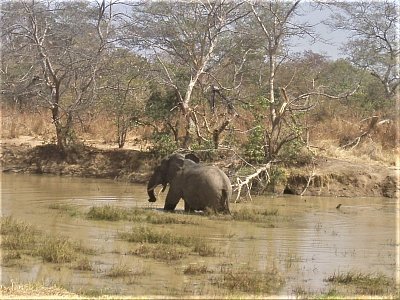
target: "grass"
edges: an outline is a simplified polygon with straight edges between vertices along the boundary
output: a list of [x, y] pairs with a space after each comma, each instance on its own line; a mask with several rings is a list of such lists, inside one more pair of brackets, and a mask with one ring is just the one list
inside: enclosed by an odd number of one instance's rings
[[346, 286], [346, 292], [348, 287], [353, 288], [356, 294], [381, 295], [392, 293], [394, 290], [395, 284], [393, 280], [384, 275], [375, 273], [369, 273], [365, 274], [358, 272], [349, 271], [344, 273], [335, 273], [327, 278], [325, 281], [342, 286]]
[[185, 257], [190, 253], [190, 249], [184, 247], [180, 247], [171, 245], [159, 244], [150, 244], [144, 243], [146, 244], [141, 244], [133, 250], [129, 251], [128, 254], [134, 255], [146, 258], [150, 258], [154, 259], [168, 262], [169, 261], [174, 261], [179, 260]]
[[141, 209], [135, 208], [121, 208], [108, 205], [103, 206], [91, 207], [86, 216], [90, 219], [96, 220], [117, 221], [121, 221], [121, 220], [137, 222], [144, 222], [152, 224], [191, 224], [196, 225], [200, 224], [197, 221], [193, 220], [193, 216], [175, 213], [176, 214], [168, 213], [164, 213], [152, 210]]
[[94, 269], [92, 264], [87, 257], [81, 257], [81, 258], [77, 260], [73, 268], [76, 270], [83, 271], [93, 271]]
[[[173, 257], [178, 257], [188, 251], [180, 251], [178, 247], [184, 247], [188, 248], [202, 256], [213, 256], [216, 254], [217, 250], [209, 245], [206, 241], [198, 237], [186, 236], [180, 236], [176, 234], [169, 231], [157, 231], [152, 228], [146, 227], [137, 227], [128, 232], [123, 232], [119, 234], [119, 238], [133, 243], [150, 244], [154, 244], [159, 245], [158, 250], [165, 248], [160, 252], [165, 253], [169, 251], [175, 252], [177, 251], [173, 251], [173, 247], [177, 247], [178, 255], [173, 255]], [[147, 250], [146, 248], [141, 250]], [[138, 253], [142, 254], [140, 251]]]
[[0, 233], [2, 237], [2, 241], [1, 246], [3, 250], [12, 251], [8, 253], [8, 260], [21, 258], [21, 252], [28, 255], [41, 257], [44, 261], [54, 263], [69, 263], [75, 261], [83, 254], [93, 254], [94, 250], [84, 247], [80, 244], [71, 240], [67, 237], [52, 235], [48, 235], [38, 230], [34, 227], [24, 222], [18, 221], [10, 217], [1, 217], [0, 222]]
[[261, 211], [251, 208], [242, 208], [242, 209], [232, 212], [232, 216], [233, 220], [240, 221], [258, 222], [261, 223], [268, 223], [272, 225], [272, 221], [275, 221], [277, 216], [279, 216], [279, 213], [277, 209], [267, 210], [261, 210]]
[[191, 264], [189, 266], [184, 269], [183, 273], [186, 275], [198, 275], [205, 274], [210, 272], [207, 267], [208, 266], [203, 265]]
[[191, 238], [189, 237], [186, 238], [180, 237], [167, 231], [161, 232], [157, 232], [152, 229], [148, 227], [137, 227], [133, 228], [131, 232], [119, 233], [119, 237], [129, 242], [140, 243], [163, 244], [176, 244], [186, 246], [191, 243]]
[[53, 210], [59, 210], [59, 211], [68, 215], [71, 217], [74, 217], [79, 215], [80, 214], [77, 208], [73, 206], [67, 204], [63, 204], [55, 203], [54, 204], [50, 204], [48, 207]]
[[144, 275], [148, 272], [141, 267], [131, 267], [126, 264], [122, 263], [119, 263], [114, 265], [107, 271], [106, 276], [109, 277], [113, 278], [128, 277], [128, 275], [132, 281], [133, 277], [138, 276]]
[[76, 298], [77, 294], [72, 293], [61, 287], [55, 285], [51, 286], [45, 286], [42, 284], [37, 283], [33, 283], [23, 284], [14, 283], [10, 286], [0, 286], [0, 294], [2, 299], [6, 299], [8, 295], [12, 297], [10, 298], [18, 299], [18, 297], [29, 299], [34, 295], [35, 298], [40, 298], [45, 297], [50, 300], [49, 296], [54, 296], [52, 297], [57, 299], [62, 298]]
[[113, 265], [109, 271], [107, 272], [106, 276], [114, 278], [121, 277], [125, 277], [130, 275], [131, 273], [131, 271], [127, 265], [123, 264], [116, 264], [118, 265]]
[[28, 250], [33, 248], [37, 242], [36, 237], [38, 233], [36, 228], [28, 224], [21, 222], [16, 221], [11, 217], [1, 217], [0, 222], [0, 233], [2, 236], [2, 240], [1, 244], [3, 249], [12, 250]]
[[259, 271], [255, 271], [251, 272], [248, 268], [243, 268], [236, 269], [232, 268], [223, 268], [221, 275], [213, 280], [213, 284], [218, 286], [219, 288], [223, 288], [227, 289], [231, 291], [239, 291], [247, 293], [262, 294], [273, 294], [280, 290], [283, 285], [284, 281], [280, 275], [275, 269], [271, 270]]

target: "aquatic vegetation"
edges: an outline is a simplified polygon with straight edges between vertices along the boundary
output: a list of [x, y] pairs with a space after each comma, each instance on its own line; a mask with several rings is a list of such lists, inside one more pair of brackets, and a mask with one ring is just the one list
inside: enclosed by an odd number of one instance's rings
[[189, 224], [198, 225], [199, 223], [195, 218], [195, 216], [177, 213], [168, 213], [145, 209], [133, 208], [123, 208], [107, 205], [103, 206], [91, 207], [86, 216], [90, 219], [96, 220], [119, 221], [124, 220], [128, 221], [137, 222], [144, 222], [152, 224]]
[[72, 217], [78, 216], [80, 214], [79, 209], [71, 205], [66, 204], [54, 203], [53, 203], [49, 205], [48, 208], [53, 210], [57, 210], [62, 213], [64, 213]]
[[263, 271], [252, 271], [248, 268], [243, 267], [236, 269], [232, 267], [230, 268], [222, 268], [222, 272], [218, 277], [213, 280], [213, 284], [218, 286], [218, 287], [227, 289], [233, 291], [239, 291], [247, 293], [264, 294], [273, 294], [280, 290], [283, 285], [284, 281], [283, 279], [276, 269], [267, 270]]
[[127, 254], [135, 255], [142, 257], [165, 261], [173, 261], [181, 259], [185, 257], [190, 254], [190, 250], [186, 247], [179, 247], [171, 245], [161, 244], [152, 244], [144, 243], [141, 244], [133, 250], [128, 252]]
[[42, 241], [41, 245], [37, 249], [37, 255], [43, 258], [44, 261], [56, 263], [62, 263], [71, 262], [78, 258], [78, 253], [76, 248], [74, 244], [68, 238], [62, 237], [45, 236]]
[[0, 234], [2, 235], [2, 239], [1, 244], [3, 249], [12, 250], [26, 250], [30, 249], [34, 247], [36, 243], [37, 229], [34, 227], [24, 222], [18, 222], [9, 216], [7, 217], [2, 217], [0, 221]]
[[88, 213], [87, 212], [87, 217], [90, 219], [99, 220], [116, 221], [123, 220], [127, 220], [129, 215], [127, 210], [123, 210], [123, 209], [108, 205], [104, 205], [106, 206], [101, 206], [91, 207]]
[[118, 265], [113, 265], [110, 270], [106, 273], [106, 276], [115, 278], [119, 277], [123, 277], [128, 276], [131, 274], [131, 270], [129, 268], [126, 264], [116, 264]]
[[168, 231], [158, 231], [153, 228], [147, 227], [134, 227], [130, 232], [123, 232], [119, 234], [119, 238], [133, 243], [160, 244], [164, 245], [181, 246], [186, 247], [192, 249], [192, 251], [197, 253], [202, 256], [212, 256], [216, 254], [216, 249], [210, 246], [206, 241], [206, 240], [199, 237], [187, 236], [178, 235], [172, 232]]
[[242, 209], [235, 211], [232, 212], [232, 216], [233, 220], [239, 221], [260, 222], [264, 223], [268, 223], [273, 221], [275, 217], [279, 215], [277, 209], [269, 210], [259, 210], [252, 208], [242, 208]]
[[347, 291], [349, 287], [354, 289], [355, 294], [382, 295], [388, 294], [392, 293], [395, 289], [395, 284], [394, 280], [382, 274], [374, 273], [365, 273], [358, 272], [348, 271], [350, 272], [335, 273], [324, 280], [334, 284], [345, 286]]
[[75, 270], [86, 271], [93, 271], [93, 269], [94, 269], [92, 264], [87, 257], [81, 257], [81, 258], [77, 260], [73, 267]]
[[[85, 247], [78, 243], [60, 235], [49, 235], [24, 222], [16, 220], [11, 217], [1, 217], [0, 222], [1, 227], [0, 232], [2, 236], [2, 240], [1, 247], [6, 250], [22, 251], [22, 253], [29, 255], [42, 257], [43, 260], [47, 262], [58, 263], [66, 263], [74, 261], [82, 254], [93, 254], [94, 250]], [[21, 255], [15, 253], [9, 255], [8, 260], [21, 258]]]
[[186, 275], [196, 275], [209, 273], [211, 271], [206, 267], [208, 266], [195, 264], [191, 264], [185, 268], [183, 272]]

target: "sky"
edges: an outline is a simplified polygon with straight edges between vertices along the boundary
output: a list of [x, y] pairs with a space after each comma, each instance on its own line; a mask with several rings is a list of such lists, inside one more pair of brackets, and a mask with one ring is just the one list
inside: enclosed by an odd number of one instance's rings
[[329, 59], [335, 60], [345, 56], [341, 52], [340, 48], [347, 40], [349, 36], [349, 33], [342, 30], [337, 30], [335, 31], [328, 26], [322, 23], [323, 21], [328, 19], [331, 13], [327, 7], [324, 7], [320, 10], [315, 9], [310, 5], [306, 3], [301, 5], [302, 16], [299, 16], [300, 20], [308, 22], [310, 24], [315, 24], [315, 32], [320, 35], [322, 39], [326, 40], [326, 42], [320, 41], [313, 43], [310, 38], [306, 39], [297, 39], [292, 42], [297, 46], [292, 47], [292, 51], [297, 52], [301, 52], [309, 50], [328, 56]]

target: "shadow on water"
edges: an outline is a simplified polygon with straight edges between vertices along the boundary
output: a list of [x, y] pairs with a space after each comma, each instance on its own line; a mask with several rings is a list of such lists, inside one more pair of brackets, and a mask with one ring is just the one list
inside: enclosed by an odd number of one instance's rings
[[[23, 256], [9, 264], [2, 263], [1, 284], [6, 285], [12, 282], [39, 282], [62, 285], [75, 292], [88, 294], [159, 295], [225, 295], [232, 292], [214, 284], [227, 266], [262, 271], [274, 269], [282, 275], [284, 283], [278, 294], [293, 295], [299, 290], [318, 293], [329, 288], [326, 279], [334, 273], [350, 271], [381, 273], [391, 278], [395, 276], [396, 255], [395, 250], [395, 203], [387, 199], [371, 198], [303, 198], [294, 196], [274, 197], [255, 197], [254, 202], [231, 204], [232, 212], [258, 212], [255, 219], [243, 220], [213, 216], [204, 216], [199, 213], [187, 215], [183, 213], [183, 203], [179, 204], [176, 213], [164, 213], [162, 209], [166, 193], [159, 195], [160, 199], [154, 203], [147, 202], [146, 186], [105, 180], [10, 174], [2, 174], [1, 207], [2, 216], [9, 216], [33, 225], [45, 233], [64, 235], [96, 250], [95, 254], [87, 256], [84, 262], [89, 268], [80, 270], [70, 264], [59, 265], [45, 262], [35, 256]], [[180, 237], [189, 236], [205, 241], [204, 245], [215, 250], [212, 255], [202, 255], [202, 250], [182, 247], [170, 261], [159, 257], [153, 252], [162, 250], [159, 244], [134, 244], [121, 238], [121, 232], [128, 232], [136, 228], [149, 228]], [[92, 220], [85, 217], [90, 208], [108, 205], [124, 211], [137, 209], [145, 214], [161, 214], [165, 216], [191, 218], [194, 222], [149, 223], [146, 218], [132, 220], [106, 221]], [[66, 213], [56, 207], [74, 208], [78, 213]], [[187, 269], [194, 271], [195, 275], [188, 275]], [[145, 250], [153, 255], [142, 255]], [[170, 248], [166, 253], [171, 256]]]

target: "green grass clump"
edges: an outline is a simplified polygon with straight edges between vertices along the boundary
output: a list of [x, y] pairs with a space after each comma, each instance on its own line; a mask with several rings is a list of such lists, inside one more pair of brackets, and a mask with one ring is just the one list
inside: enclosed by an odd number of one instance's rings
[[106, 206], [93, 207], [92, 206], [86, 216], [90, 219], [99, 220], [116, 221], [123, 220], [127, 220], [128, 218], [128, 214], [127, 210], [108, 205], [104, 205]]
[[80, 247], [76, 244], [70, 241], [68, 238], [59, 236], [55, 237], [56, 236], [45, 236], [42, 240], [40, 247], [38, 247], [37, 252], [38, 255], [43, 258], [43, 260], [47, 262], [58, 263], [66, 263], [71, 262], [77, 259], [78, 257]]
[[258, 222], [262, 223], [267, 222], [271, 222], [273, 217], [274, 217], [278, 216], [278, 209], [260, 211], [255, 209], [245, 208], [240, 209], [240, 210], [232, 212], [232, 216], [233, 220], [240, 221]]
[[151, 244], [170, 245], [176, 247], [182, 246], [188, 248], [202, 256], [212, 256], [216, 254], [216, 249], [208, 245], [205, 240], [198, 237], [186, 236], [180, 236], [175, 234], [168, 231], [155, 231], [154, 229], [147, 227], [137, 227], [128, 232], [123, 232], [119, 234], [120, 238], [129, 242], [145, 244]]
[[116, 264], [118, 265], [113, 265], [106, 275], [113, 278], [129, 276], [131, 273], [131, 271], [127, 265], [123, 264]]
[[284, 281], [283, 280], [276, 270], [264, 271], [265, 272], [257, 271], [251, 271], [247, 268], [234, 269], [232, 268], [228, 268], [223, 270], [222, 274], [213, 283], [219, 287], [225, 288], [229, 290], [245, 292], [245, 293], [264, 294], [273, 294], [277, 292], [282, 286]]
[[354, 288], [356, 294], [360, 294], [377, 295], [381, 295], [389, 293], [394, 290], [395, 284], [393, 280], [384, 275], [380, 274], [370, 273], [364, 274], [360, 272], [350, 272], [344, 273], [335, 273], [327, 278], [326, 281], [332, 283]]
[[3, 249], [12, 250], [26, 250], [34, 248], [37, 241], [37, 236], [38, 232], [36, 228], [28, 224], [14, 220], [12, 217], [2, 217], [0, 221], [0, 233], [2, 236], [2, 240], [1, 244]]
[[108, 205], [104, 205], [106, 206], [91, 207], [86, 216], [90, 219], [98, 220], [117, 221], [124, 220], [128, 221], [137, 222], [144, 222], [152, 224], [192, 224], [196, 225], [199, 223], [193, 220], [193, 216], [178, 214], [164, 213], [152, 210], [141, 209], [135, 208], [121, 208]]
[[2, 237], [2, 241], [1, 246], [3, 250], [8, 250], [16, 252], [8, 258], [18, 259], [21, 258], [20, 250], [24, 254], [35, 256], [40, 256], [45, 262], [60, 263], [68, 263], [74, 261], [82, 254], [93, 254], [93, 250], [86, 248], [79, 244], [70, 240], [66, 237], [53, 235], [47, 235], [32, 226], [20, 221], [15, 220], [11, 217], [2, 217], [0, 220], [0, 233]]
[[59, 212], [65, 213], [72, 217], [78, 216], [79, 214], [79, 212], [77, 208], [70, 205], [66, 204], [53, 203], [53, 204], [48, 205], [49, 209], [56, 210], [61, 211]]
[[146, 244], [141, 244], [135, 249], [127, 253], [135, 255], [146, 258], [151, 258], [164, 261], [173, 261], [181, 259], [187, 256], [190, 252], [189, 248], [183, 247], [179, 247], [171, 245], [161, 244], [150, 244], [144, 243]]
[[191, 237], [178, 236], [168, 231], [158, 232], [148, 227], [137, 227], [133, 228], [131, 232], [120, 233], [119, 237], [130, 242], [142, 243], [159, 244], [157, 243], [165, 244], [169, 244], [180, 245], [188, 247], [193, 246], [195, 239]]

